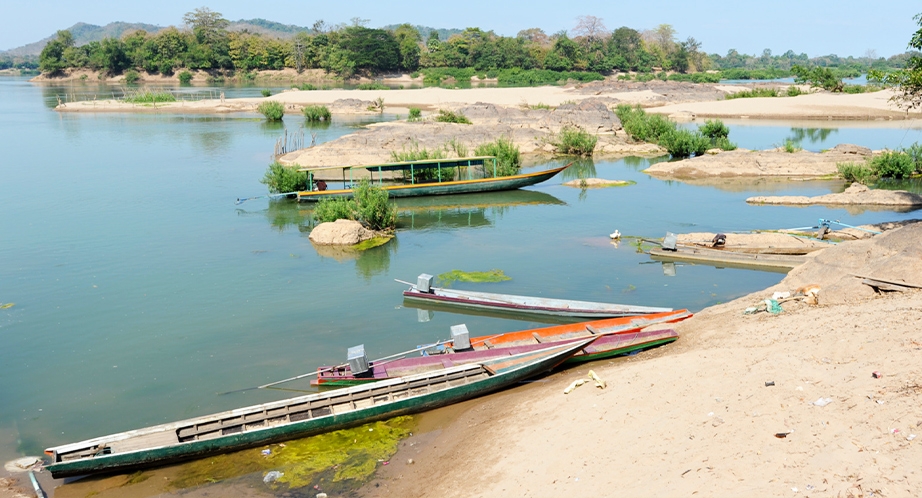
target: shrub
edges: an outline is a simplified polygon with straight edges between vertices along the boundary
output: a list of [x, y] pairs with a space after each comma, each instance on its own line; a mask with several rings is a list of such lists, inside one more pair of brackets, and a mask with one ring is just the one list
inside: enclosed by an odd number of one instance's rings
[[[519, 148], [509, 138], [501, 137], [495, 141], [478, 145], [473, 153], [477, 156], [495, 156], [497, 159], [496, 176], [508, 176], [517, 174], [521, 166], [521, 156]], [[489, 176], [493, 174], [492, 167], [484, 166], [485, 175]]]
[[421, 114], [421, 109], [416, 107], [410, 107], [409, 110], [408, 121], [419, 121], [422, 119]]
[[381, 83], [377, 82], [370, 82], [368, 83], [362, 83], [356, 86], [356, 89], [361, 90], [389, 90], [390, 87]]
[[660, 139], [660, 145], [666, 148], [671, 155], [678, 158], [694, 155], [702, 155], [711, 145], [711, 140], [704, 136], [698, 131], [692, 131], [685, 129], [671, 131], [663, 135]]
[[912, 157], [907, 152], [901, 151], [886, 151], [870, 160], [870, 166], [879, 177], [884, 178], [902, 178], [909, 177], [915, 171], [916, 167]]
[[271, 91], [268, 89], [263, 89], [262, 88], [261, 93], [263, 97], [267, 97], [271, 96]]
[[591, 156], [597, 142], [598, 137], [578, 128], [569, 126], [565, 126], [560, 131], [557, 137], [557, 141], [552, 144], [557, 147], [558, 151], [564, 154], [584, 156]]
[[621, 104], [616, 108], [615, 113], [619, 118], [626, 133], [636, 140], [653, 143], [658, 143], [661, 136], [676, 129], [676, 124], [667, 118], [660, 115], [648, 115], [639, 106], [633, 107], [627, 104]]
[[453, 123], [464, 124], [471, 124], [471, 121], [467, 117], [460, 113], [456, 113], [448, 110], [440, 109], [438, 116], [434, 119], [439, 122]]
[[124, 95], [124, 102], [139, 104], [152, 104], [168, 102], [175, 102], [176, 100], [175, 96], [168, 92], [153, 92], [148, 90]]
[[787, 88], [786, 93], [787, 97], [793, 97], [806, 94], [808, 93], [801, 90], [799, 86], [792, 85]]
[[801, 66], [795, 65], [791, 67], [791, 71], [795, 76], [795, 82], [800, 83], [807, 83], [812, 86], [819, 87], [832, 92], [842, 92], [844, 88], [844, 84], [839, 76], [829, 68], [823, 67], [814, 67], [811, 69]]
[[266, 120], [271, 121], [281, 121], [284, 114], [284, 106], [281, 102], [275, 101], [264, 101], [258, 105], [257, 110], [259, 112], [265, 116]]
[[728, 137], [722, 137], [714, 141], [714, 145], [718, 148], [727, 151], [731, 151], [737, 149], [737, 145], [729, 141]]
[[313, 216], [315, 220], [321, 223], [326, 222], [333, 222], [339, 219], [354, 220], [358, 218], [357, 205], [353, 199], [343, 198], [321, 198], [313, 211]]
[[317, 90], [317, 88], [315, 85], [308, 83], [302, 83], [299, 85], [293, 85], [292, 89], [293, 88], [295, 88], [304, 91]]
[[837, 169], [844, 179], [851, 182], [866, 184], [873, 180], [876, 176], [873, 170], [868, 163], [850, 163], [837, 163]]
[[914, 170], [917, 172], [922, 171], [922, 144], [916, 143], [907, 148], [903, 149], [903, 150], [912, 160], [914, 164]]
[[331, 112], [326, 106], [316, 105], [310, 105], [303, 108], [302, 112], [307, 121], [312, 122], [327, 121], [328, 123], [331, 119]]
[[186, 85], [190, 84], [193, 77], [192, 73], [186, 70], [184, 70], [178, 74], [178, 78], [180, 83], [184, 85]]
[[381, 188], [372, 186], [367, 179], [363, 179], [354, 189], [354, 198], [357, 204], [360, 219], [358, 220], [368, 224], [372, 229], [379, 230], [393, 228], [396, 224], [397, 213], [396, 208], [388, 203], [388, 195], [387, 191]]
[[799, 142], [789, 139], [785, 139], [785, 140], [782, 146], [783, 150], [788, 153], [794, 153], [803, 150]]
[[266, 172], [260, 182], [266, 185], [271, 193], [284, 193], [300, 191], [307, 189], [307, 173], [298, 171], [295, 167], [287, 167], [277, 162], [270, 164]]
[[720, 120], [706, 120], [704, 125], [699, 126], [700, 133], [712, 140], [715, 141], [721, 138], [727, 138], [730, 131], [728, 127]]
[[845, 84], [842, 90], [843, 92], [849, 94], [853, 94], [866, 93], [868, 90], [866, 86], [858, 85], [853, 85]]
[[741, 98], [777, 97], [780, 96], [776, 88], [756, 88], [756, 89], [741, 91], [725, 95], [725, 100]]
[[140, 79], [140, 75], [137, 71], [132, 69], [125, 72], [125, 76], [124, 79], [127, 84], [134, 84]]
[[393, 228], [396, 224], [397, 214], [396, 208], [388, 203], [388, 194], [386, 190], [372, 185], [367, 179], [363, 179], [353, 189], [353, 199], [321, 199], [314, 211], [314, 218], [321, 222], [334, 221], [338, 219], [348, 219], [358, 221], [375, 230], [381, 230]]
[[469, 152], [468, 147], [463, 143], [454, 138], [450, 139], [446, 146], [446, 150], [449, 148], [455, 152], [456, 156], [460, 158], [467, 157]]

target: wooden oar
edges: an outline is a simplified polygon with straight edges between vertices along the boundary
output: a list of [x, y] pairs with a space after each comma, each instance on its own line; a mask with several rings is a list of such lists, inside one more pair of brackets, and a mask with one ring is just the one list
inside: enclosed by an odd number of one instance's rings
[[[349, 364], [341, 364], [322, 369], [281, 380], [249, 388], [240, 389], [221, 393], [218, 395], [224, 395], [258, 389], [263, 389], [280, 384], [308, 377], [313, 376], [347, 366]], [[407, 351], [383, 357], [376, 360], [372, 360], [370, 364], [378, 364], [390, 359], [400, 357], [428, 348], [437, 346], [451, 342], [449, 339], [445, 341], [439, 341], [433, 344], [422, 345]]]

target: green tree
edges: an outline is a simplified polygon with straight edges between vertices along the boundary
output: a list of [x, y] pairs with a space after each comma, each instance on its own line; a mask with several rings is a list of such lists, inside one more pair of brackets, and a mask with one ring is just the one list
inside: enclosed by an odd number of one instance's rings
[[394, 34], [398, 44], [400, 57], [399, 64], [401, 68], [407, 71], [414, 71], [419, 67], [420, 49], [421, 36], [418, 30], [409, 24], [402, 24], [395, 29]]
[[[892, 98], [897, 104], [909, 110], [922, 108], [922, 56], [917, 52], [909, 57], [904, 69], [885, 73], [879, 70], [869, 71], [869, 80], [876, 81], [888, 85], [894, 86], [899, 93]], [[908, 45], [910, 49], [922, 50], [922, 12], [912, 18], [921, 27], [912, 36]]]
[[844, 88], [842, 80], [836, 76], [835, 72], [829, 68], [825, 67], [814, 67], [812, 69], [796, 65], [791, 68], [791, 72], [795, 75], [795, 83], [806, 83], [833, 92], [842, 92]]
[[198, 42], [207, 45], [212, 45], [227, 37], [226, 28], [230, 25], [229, 21], [223, 18], [222, 14], [212, 11], [206, 7], [200, 7], [191, 12], [186, 13], [183, 17], [183, 21], [191, 28]]
[[66, 68], [64, 57], [64, 53], [67, 48], [74, 46], [75, 42], [72, 34], [66, 30], [62, 30], [57, 32], [56, 38], [47, 44], [43, 49], [39, 58], [39, 68], [41, 72], [50, 75], [56, 74]]
[[343, 30], [342, 37], [339, 43], [340, 48], [348, 52], [356, 70], [367, 70], [376, 72], [396, 70], [399, 66], [400, 58], [400, 48], [394, 34], [385, 30], [366, 28], [358, 25], [349, 27]]

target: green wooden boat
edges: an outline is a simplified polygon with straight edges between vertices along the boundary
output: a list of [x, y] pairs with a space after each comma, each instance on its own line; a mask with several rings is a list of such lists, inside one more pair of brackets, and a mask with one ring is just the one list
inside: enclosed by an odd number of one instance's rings
[[[386, 190], [391, 198], [455, 194], [477, 193], [512, 190], [536, 184], [549, 179], [567, 168], [570, 164], [558, 168], [509, 176], [496, 176], [496, 158], [491, 156], [469, 158], [413, 161], [376, 165], [324, 168], [300, 169], [308, 173], [308, 186], [310, 190], [297, 192], [298, 201], [318, 201], [325, 198], [350, 198], [353, 194], [352, 187], [356, 185], [359, 177], [370, 178], [373, 184]], [[316, 180], [315, 175], [332, 172], [342, 170], [342, 181], [344, 188], [338, 189], [327, 189], [325, 181]], [[493, 177], [473, 178], [472, 171], [477, 167], [488, 169], [491, 161], [493, 165]], [[416, 173], [425, 170], [438, 170], [434, 180], [416, 181]], [[457, 179], [443, 181], [441, 171], [457, 168]], [[398, 184], [390, 183], [398, 175], [395, 173], [405, 173], [410, 178], [409, 183]]]
[[446, 405], [495, 391], [553, 368], [595, 341], [592, 337], [525, 353], [337, 390], [324, 392], [256, 405], [196, 418], [129, 431], [49, 448], [45, 452], [52, 460], [45, 468], [56, 478], [154, 466], [323, 433], [404, 414], [414, 413]]

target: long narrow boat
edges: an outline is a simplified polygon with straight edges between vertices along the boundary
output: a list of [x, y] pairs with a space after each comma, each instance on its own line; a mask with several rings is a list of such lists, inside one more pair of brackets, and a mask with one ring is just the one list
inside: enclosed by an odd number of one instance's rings
[[55, 478], [153, 466], [256, 446], [354, 426], [399, 415], [424, 411], [495, 391], [553, 368], [597, 339], [593, 337], [521, 354], [447, 368], [370, 384], [261, 404], [201, 417], [129, 431], [50, 448], [45, 451], [52, 460], [46, 467]]
[[[624, 317], [560, 325], [471, 338], [456, 346], [455, 340], [441, 341], [429, 349], [431, 355], [439, 361], [463, 362], [466, 354], [479, 354], [483, 357], [494, 357], [509, 354], [509, 348], [532, 347], [569, 340], [576, 340], [593, 336], [598, 338], [595, 343], [567, 359], [565, 363], [576, 363], [606, 358], [673, 341], [677, 336], [673, 330], [660, 337], [638, 335], [631, 337], [650, 325], [675, 323], [693, 316], [687, 309], [675, 311], [631, 317]], [[347, 364], [334, 367], [319, 367], [317, 373], [318, 377], [314, 384], [334, 383], [333, 385], [346, 385], [362, 382], [362, 375], [355, 376]], [[398, 360], [377, 363], [387, 372], [392, 364]], [[372, 368], [365, 376], [377, 375]], [[458, 360], [453, 359], [452, 354], [458, 354]], [[433, 360], [422, 360], [424, 365]], [[375, 362], [371, 362], [370, 367], [375, 367]], [[624, 336], [615, 339], [610, 336]]]
[[[373, 183], [382, 188], [393, 198], [453, 194], [489, 192], [516, 189], [536, 184], [552, 178], [570, 165], [541, 171], [506, 176], [496, 176], [480, 178], [474, 178], [469, 175], [467, 179], [460, 179], [463, 175], [459, 173], [459, 179], [440, 181], [441, 174], [436, 175], [437, 179], [423, 182], [413, 180], [416, 172], [424, 169], [465, 168], [469, 170], [476, 165], [483, 167], [486, 161], [491, 160], [495, 162], [495, 158], [478, 157], [453, 160], [441, 160], [411, 161], [378, 165], [329, 168], [316, 168], [299, 170], [308, 172], [308, 186], [310, 190], [297, 192], [298, 201], [317, 201], [324, 198], [350, 198], [353, 194], [353, 187], [357, 182], [353, 173], [360, 170], [366, 178], [370, 176]], [[314, 175], [329, 170], [343, 170], [342, 189], [326, 189], [326, 183], [315, 182]], [[394, 172], [408, 172], [412, 183], [402, 184], [383, 183], [385, 174]], [[374, 172], [378, 172], [378, 180], [374, 178]], [[350, 175], [347, 179], [346, 172]]]
[[791, 269], [798, 266], [806, 261], [807, 257], [803, 255], [785, 254], [775, 254], [740, 252], [701, 247], [677, 246], [675, 250], [669, 250], [662, 248], [654, 248], [650, 250], [651, 259], [665, 261], [683, 261], [698, 262], [713, 265], [719, 265], [723, 264], [742, 267], [763, 268]]
[[[482, 344], [471, 350], [456, 351], [449, 347], [431, 354], [372, 363], [368, 371], [358, 376], [353, 375], [348, 364], [334, 367], [319, 367], [316, 379], [311, 381], [312, 385], [335, 387], [357, 385], [439, 369], [523, 353], [575, 340], [582, 340], [578, 338], [550, 343], [542, 343], [535, 340], [531, 343], [506, 347], [487, 348]], [[632, 333], [618, 333], [599, 336], [597, 340], [576, 354], [589, 359], [622, 355], [672, 342], [678, 338], [678, 334], [672, 329], [650, 331], [636, 331]]]
[[435, 303], [469, 309], [497, 311], [593, 319], [631, 316], [672, 311], [672, 308], [653, 307], [537, 297], [450, 289], [426, 286], [422, 291], [418, 285], [397, 280], [412, 287], [402, 293], [405, 300], [427, 303]]

